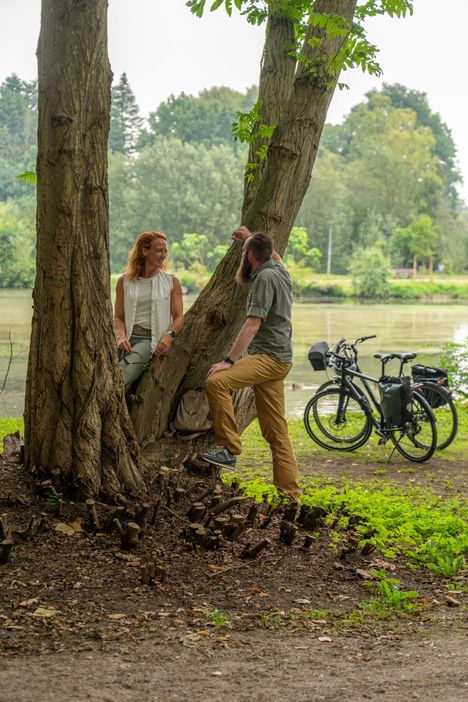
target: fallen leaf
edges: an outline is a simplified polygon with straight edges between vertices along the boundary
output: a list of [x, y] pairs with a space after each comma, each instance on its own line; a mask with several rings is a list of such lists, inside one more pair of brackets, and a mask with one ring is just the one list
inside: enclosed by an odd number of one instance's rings
[[199, 636], [203, 636], [205, 637], [210, 635], [210, 631], [208, 630], [199, 630], [196, 632], [198, 635]]
[[376, 577], [369, 572], [365, 570], [357, 568], [355, 571], [359, 576], [365, 580], [374, 580], [375, 578]]
[[51, 608], [39, 607], [35, 610], [35, 611], [31, 613], [31, 616], [37, 617], [41, 617], [46, 618], [55, 616], [61, 613], [57, 610]]
[[312, 601], [306, 598], [300, 598], [293, 601], [298, 604], [310, 604], [311, 602]]
[[55, 526], [55, 531], [62, 533], [69, 536], [73, 536], [75, 533], [75, 529], [71, 526], [68, 524], [61, 522]]
[[82, 520], [81, 518], [77, 518], [72, 522], [68, 525], [73, 528], [75, 532], [80, 533], [84, 532], [83, 531], [82, 526]]
[[378, 559], [369, 564], [369, 567], [374, 568], [383, 569], [393, 571], [396, 569], [396, 565], [394, 563], [390, 563], [380, 559]]
[[331, 637], [327, 636], [320, 636], [322, 637], [318, 637], [318, 641], [323, 642], [330, 642], [332, 641]]
[[112, 614], [108, 614], [108, 618], [114, 620], [120, 620], [125, 618], [127, 616], [123, 613], [110, 613]]
[[461, 603], [450, 595], [446, 595], [445, 597], [446, 603], [450, 606], [460, 606]]
[[38, 598], [32, 598], [23, 601], [19, 603], [19, 607], [27, 607], [37, 603], [39, 601]]
[[224, 566], [214, 565], [208, 565], [208, 568], [212, 571], [220, 571], [224, 569]]

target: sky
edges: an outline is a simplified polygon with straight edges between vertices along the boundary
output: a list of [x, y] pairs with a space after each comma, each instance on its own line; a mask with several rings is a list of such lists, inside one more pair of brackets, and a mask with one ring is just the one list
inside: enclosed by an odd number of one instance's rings
[[[185, 7], [185, 0], [109, 0], [109, 55], [115, 78], [126, 72], [143, 115], [147, 115], [172, 94], [177, 95], [181, 92], [197, 95], [200, 90], [216, 85], [227, 85], [240, 91], [257, 82], [263, 42], [263, 28], [253, 27], [237, 14], [229, 19], [222, 9], [198, 19]], [[427, 93], [431, 108], [439, 113], [450, 129], [458, 150], [458, 164], [465, 181], [459, 192], [468, 203], [468, 92], [466, 82], [466, 28], [468, 24], [468, 0], [414, 0], [414, 16], [403, 19], [375, 18], [368, 23], [369, 39], [380, 48], [379, 60], [383, 70], [382, 78], [369, 77], [357, 69], [342, 76], [350, 90], [336, 92], [328, 114], [328, 121], [337, 123], [373, 88], [378, 88], [385, 82], [399, 82], [409, 88]], [[40, 22], [40, 0], [0, 0], [0, 82], [13, 71], [24, 79], [35, 79], [37, 71], [35, 54]]]

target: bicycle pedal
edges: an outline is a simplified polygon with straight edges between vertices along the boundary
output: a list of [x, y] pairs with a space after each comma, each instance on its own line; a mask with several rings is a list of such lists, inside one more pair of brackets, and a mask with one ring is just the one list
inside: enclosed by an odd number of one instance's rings
[[383, 436], [381, 436], [378, 441], [378, 445], [381, 446], [385, 445], [387, 443], [388, 439], [387, 437]]

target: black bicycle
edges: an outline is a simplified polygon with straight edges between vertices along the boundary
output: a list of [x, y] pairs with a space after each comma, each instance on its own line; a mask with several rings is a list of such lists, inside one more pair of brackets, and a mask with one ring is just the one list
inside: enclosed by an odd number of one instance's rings
[[[354, 359], [338, 351], [338, 343], [331, 352], [325, 341], [315, 346], [316, 358], [311, 358], [312, 347], [309, 357], [315, 370], [325, 370], [329, 365], [338, 373], [333, 385], [317, 392], [306, 405], [304, 416], [305, 427], [310, 437], [319, 445], [329, 450], [352, 451], [363, 445], [369, 438], [373, 428], [380, 437], [380, 443], [385, 444], [389, 439], [397, 451], [406, 458], [415, 462], [424, 462], [432, 456], [437, 446], [436, 420], [429, 404], [416, 387], [411, 387], [409, 379], [386, 376], [384, 372], [388, 354], [377, 354], [381, 361], [382, 373], [379, 379], [364, 374], [354, 368]], [[381, 403], [377, 399], [369, 383], [379, 384], [381, 391]], [[411, 354], [393, 354], [405, 363], [410, 360]], [[357, 378], [363, 383], [366, 392], [356, 383]]]
[[[456, 437], [458, 429], [458, 414], [452, 395], [448, 386], [448, 374], [443, 369], [420, 365], [413, 365], [411, 370], [413, 383], [412, 387], [416, 389], [430, 405], [437, 422], [438, 450], [444, 449], [450, 445]], [[358, 337], [354, 343], [349, 343], [343, 338], [337, 343], [334, 349], [336, 353], [345, 355], [352, 363], [351, 367], [362, 374], [358, 361], [358, 345], [370, 339], [376, 338], [376, 335]], [[380, 359], [384, 355], [388, 362], [395, 359], [400, 361], [399, 365], [398, 376], [403, 377], [404, 365], [418, 357], [416, 353], [405, 354], [377, 354], [373, 356]], [[325, 389], [339, 384], [339, 378], [336, 377], [325, 382], [318, 388], [317, 393]]]

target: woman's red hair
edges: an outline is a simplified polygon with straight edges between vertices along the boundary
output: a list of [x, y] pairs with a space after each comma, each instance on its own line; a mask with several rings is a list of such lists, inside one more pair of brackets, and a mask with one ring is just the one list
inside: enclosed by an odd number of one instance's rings
[[164, 240], [162, 241], [167, 242], [166, 234], [156, 231], [147, 231], [142, 233], [138, 236], [134, 245], [129, 253], [127, 266], [125, 270], [125, 274], [128, 278], [132, 279], [140, 277], [144, 271], [145, 263], [145, 257], [143, 254], [143, 249], [148, 249], [151, 245], [152, 241], [158, 238]]

